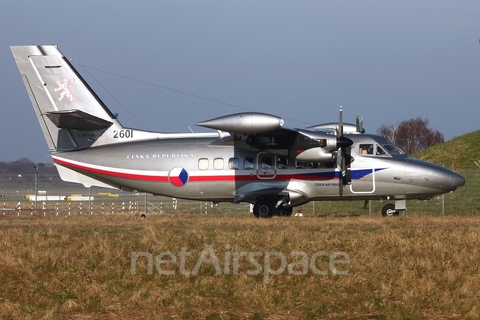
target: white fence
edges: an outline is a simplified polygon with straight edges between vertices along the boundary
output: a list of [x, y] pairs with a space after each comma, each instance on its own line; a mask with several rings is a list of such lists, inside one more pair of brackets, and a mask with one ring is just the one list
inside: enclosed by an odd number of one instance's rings
[[[184, 201], [141, 193], [131, 193], [94, 187], [88, 189], [80, 185], [61, 181], [57, 175], [38, 175], [37, 180], [37, 187], [38, 195], [35, 200], [35, 174], [22, 174], [20, 175], [0, 175], [0, 210], [0, 214], [56, 214], [60, 215], [77, 214], [136, 213], [250, 213], [250, 206], [244, 203], [240, 204], [223, 203], [215, 205], [210, 202], [190, 201]], [[444, 214], [463, 214], [480, 213], [480, 169], [459, 171], [466, 179], [466, 185], [453, 193], [440, 196], [428, 201], [407, 200], [407, 213]], [[301, 207], [304, 215], [323, 216], [321, 215], [378, 214], [387, 202], [371, 201], [367, 210], [362, 209], [364, 201], [344, 202], [317, 202], [306, 204]]]

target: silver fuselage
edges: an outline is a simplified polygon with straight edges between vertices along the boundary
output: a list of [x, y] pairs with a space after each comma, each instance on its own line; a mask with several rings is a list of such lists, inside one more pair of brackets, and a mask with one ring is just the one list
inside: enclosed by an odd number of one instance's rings
[[429, 199], [436, 195], [451, 192], [465, 183], [464, 178], [451, 170], [431, 163], [411, 158], [401, 153], [395, 154], [360, 153], [360, 146], [371, 145], [379, 147], [389, 142], [379, 136], [363, 134], [351, 134], [345, 135], [355, 143], [350, 148], [351, 158], [349, 169], [351, 176], [351, 182], [343, 187], [343, 193], [339, 194], [341, 172], [335, 161], [330, 164], [289, 161], [279, 161], [281, 157], [255, 150], [243, 143], [235, 141], [227, 134], [185, 134], [181, 137], [166, 134], [162, 139], [109, 145], [70, 152], [58, 152], [53, 154], [54, 161], [62, 175], [62, 169], [67, 168], [124, 190], [135, 190], [148, 192], [154, 194], [180, 198], [220, 202], [224, 201], [231, 202], [243, 200], [236, 198], [236, 194], [251, 194], [258, 190], [271, 189], [289, 192], [292, 206], [315, 200], [422, 199]]

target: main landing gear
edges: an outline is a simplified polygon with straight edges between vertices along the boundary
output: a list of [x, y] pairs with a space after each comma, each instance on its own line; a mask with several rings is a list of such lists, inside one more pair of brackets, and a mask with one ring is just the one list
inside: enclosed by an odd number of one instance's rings
[[260, 218], [271, 218], [275, 210], [275, 204], [274, 202], [262, 200], [263, 201], [259, 201], [254, 205], [253, 209], [253, 213], [255, 217]]
[[291, 216], [294, 208], [289, 207], [285, 207], [281, 206], [277, 207], [277, 202], [272, 200], [260, 200], [253, 206], [253, 213], [255, 217], [260, 218], [270, 218], [275, 215], [278, 216]]

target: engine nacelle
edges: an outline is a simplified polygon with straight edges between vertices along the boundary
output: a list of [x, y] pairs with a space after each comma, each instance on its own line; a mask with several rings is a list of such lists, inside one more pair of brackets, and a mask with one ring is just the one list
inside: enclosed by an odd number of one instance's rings
[[303, 129], [298, 130], [300, 134], [297, 140], [296, 148], [302, 150], [309, 150], [312, 148], [322, 147], [324, 152], [332, 152], [338, 149], [337, 143], [337, 139], [335, 135], [306, 130]]
[[284, 123], [283, 119], [269, 114], [249, 112], [250, 113], [241, 113], [224, 116], [198, 123], [196, 125], [219, 130], [236, 133], [264, 133], [273, 131], [282, 127]]
[[321, 147], [314, 147], [316, 148], [311, 148], [304, 151], [298, 154], [295, 158], [295, 160], [299, 161], [312, 162], [329, 162], [333, 161], [333, 155], [332, 153], [327, 151]]

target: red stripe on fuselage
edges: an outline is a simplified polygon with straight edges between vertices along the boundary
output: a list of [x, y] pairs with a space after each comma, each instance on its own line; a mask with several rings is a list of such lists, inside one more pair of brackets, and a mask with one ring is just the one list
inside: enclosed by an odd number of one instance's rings
[[168, 176], [158, 176], [146, 175], [126, 173], [108, 170], [92, 168], [85, 166], [68, 162], [66, 161], [54, 158], [54, 162], [61, 165], [66, 167], [73, 168], [92, 173], [113, 177], [138, 180], [151, 181], [168, 182]]
[[[190, 176], [188, 182], [209, 182], [232, 181], [266, 181], [273, 180], [277, 181], [300, 180], [309, 180], [313, 181], [324, 180], [338, 180], [338, 178], [333, 178], [330, 176], [317, 175], [309, 173], [302, 174], [278, 174], [273, 178], [259, 178], [256, 174], [238, 175], [212, 175]], [[63, 160], [57, 158], [53, 158], [55, 163], [69, 168], [80, 170], [85, 172], [119, 178], [134, 180], [166, 182], [170, 182], [167, 176], [163, 176], [127, 173], [116, 171], [93, 168], [83, 165], [73, 163]]]

